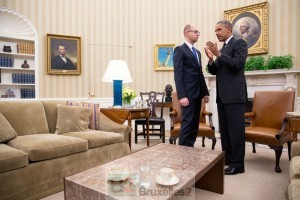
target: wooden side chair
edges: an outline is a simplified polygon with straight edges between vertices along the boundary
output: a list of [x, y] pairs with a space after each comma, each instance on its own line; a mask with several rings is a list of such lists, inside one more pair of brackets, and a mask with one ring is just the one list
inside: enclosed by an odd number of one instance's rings
[[[202, 101], [202, 102], [199, 125], [198, 136], [202, 137], [202, 147], [205, 147], [205, 137], [207, 137], [212, 140], [212, 149], [214, 150], [216, 142], [215, 132], [215, 128], [212, 122], [212, 113], [207, 111], [206, 112], [205, 105], [206, 105], [204, 101]], [[179, 136], [180, 132], [181, 122], [181, 109], [179, 101], [177, 97], [177, 93], [173, 91], [173, 109], [170, 113], [171, 125], [170, 138], [169, 140], [170, 144], [176, 144], [176, 141]], [[208, 116], [208, 125], [206, 122], [206, 116]]]
[[283, 148], [283, 144], [288, 143], [288, 154], [290, 159], [291, 140], [291, 136], [290, 132], [286, 130], [288, 122], [285, 117], [286, 116], [286, 112], [290, 112], [294, 110], [295, 91], [258, 91], [254, 93], [254, 98], [252, 112], [245, 113], [245, 117], [250, 117], [251, 119], [250, 126], [246, 127], [245, 130], [246, 141], [251, 142], [253, 146], [253, 153], [256, 153], [255, 144], [256, 143], [268, 145], [269, 147], [275, 151], [276, 158], [275, 171], [279, 173], [282, 171], [279, 164]]
[[[165, 142], [165, 121], [163, 117], [163, 111], [164, 107], [163, 105], [165, 94], [165, 92], [159, 92], [151, 91], [149, 92], [140, 92], [141, 100], [145, 100], [147, 102], [147, 106], [150, 108], [149, 125], [149, 135], [157, 135], [161, 138], [163, 143]], [[135, 143], [139, 142], [138, 141], [137, 139], [139, 135], [143, 135], [145, 139], [146, 137], [146, 119], [136, 119], [135, 122]], [[162, 105], [159, 110], [160, 110], [159, 114], [157, 114], [157, 103], [162, 101]], [[141, 125], [142, 127], [142, 132], [138, 133], [138, 126]]]

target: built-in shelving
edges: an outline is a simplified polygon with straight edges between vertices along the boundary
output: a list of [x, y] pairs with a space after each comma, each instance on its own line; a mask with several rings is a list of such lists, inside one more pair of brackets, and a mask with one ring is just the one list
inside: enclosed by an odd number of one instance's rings
[[[6, 100], [12, 98], [18, 99], [29, 98], [37, 98], [37, 79], [34, 77], [37, 77], [37, 54], [36, 50], [37, 44], [37, 35], [35, 29], [27, 19], [14, 11], [0, 7], [0, 18], [2, 19], [0, 23], [0, 96], [1, 100], [5, 99]], [[22, 65], [26, 61], [29, 66], [28, 68], [23, 68]], [[4, 51], [4, 46], [9, 46], [10, 52]]]

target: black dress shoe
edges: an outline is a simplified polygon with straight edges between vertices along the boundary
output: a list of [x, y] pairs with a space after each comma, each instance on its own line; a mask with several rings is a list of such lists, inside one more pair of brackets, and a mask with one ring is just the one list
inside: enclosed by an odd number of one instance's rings
[[245, 172], [244, 168], [238, 169], [239, 168], [230, 167], [230, 166], [226, 168], [225, 168], [224, 172], [225, 170], [225, 175], [234, 175], [240, 173], [244, 173]]

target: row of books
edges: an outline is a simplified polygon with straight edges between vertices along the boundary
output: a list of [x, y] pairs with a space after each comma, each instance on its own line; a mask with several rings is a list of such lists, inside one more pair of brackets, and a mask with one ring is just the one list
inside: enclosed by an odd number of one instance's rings
[[16, 73], [12, 73], [12, 82], [14, 83], [29, 84], [34, 84], [35, 82], [35, 74], [24, 74]]
[[26, 54], [30, 54], [34, 55], [35, 53], [34, 43], [18, 43], [17, 46], [17, 53]]
[[0, 67], [8, 67], [12, 68], [14, 65], [14, 58], [10, 57], [5, 57], [1, 56], [0, 59]]
[[21, 99], [35, 98], [35, 89], [33, 88], [22, 88], [20, 89], [21, 95]]

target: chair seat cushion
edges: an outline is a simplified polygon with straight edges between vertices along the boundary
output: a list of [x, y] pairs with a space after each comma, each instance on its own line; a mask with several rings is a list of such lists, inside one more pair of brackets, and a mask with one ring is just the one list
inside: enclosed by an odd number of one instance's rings
[[88, 141], [88, 145], [89, 149], [97, 147], [99, 147], [124, 141], [124, 136], [118, 133], [110, 132], [99, 131], [91, 129], [90, 129], [86, 131], [76, 132], [71, 132], [63, 134], [64, 135], [76, 137], [83, 139]]
[[0, 173], [16, 169], [27, 166], [29, 163], [28, 158], [28, 154], [24, 152], [11, 147], [5, 144], [0, 144]]
[[50, 159], [64, 156], [80, 152], [87, 151], [88, 149], [88, 142], [80, 138], [66, 136], [62, 135], [52, 134], [36, 134], [32, 135], [28, 135], [20, 136], [8, 142], [8, 145], [14, 148], [18, 149], [27, 153], [30, 161], [38, 161]]
[[290, 140], [290, 134], [286, 132], [284, 132], [281, 136], [279, 140], [276, 139], [276, 135], [280, 130], [281, 129], [277, 129], [265, 127], [260, 127], [254, 126], [256, 127], [246, 127], [245, 136], [246, 134], [246, 141], [264, 144], [268, 145], [272, 145], [279, 146], [286, 142]]
[[[215, 133], [213, 129], [210, 126], [205, 123], [199, 123], [199, 130], [197, 136], [211, 137], [215, 137]], [[180, 127], [180, 123], [175, 123], [173, 129], [170, 133], [171, 136], [174, 137], [179, 137]]]

